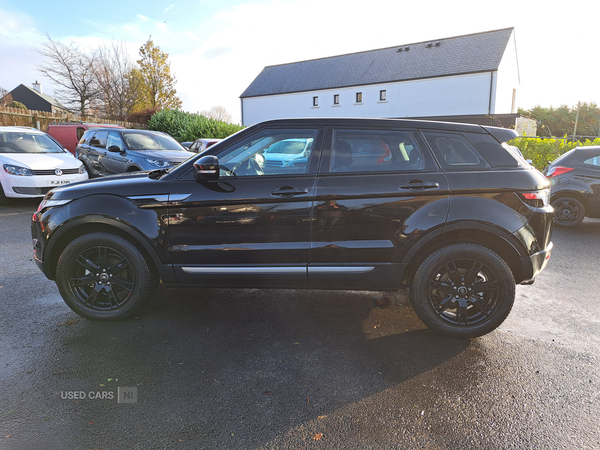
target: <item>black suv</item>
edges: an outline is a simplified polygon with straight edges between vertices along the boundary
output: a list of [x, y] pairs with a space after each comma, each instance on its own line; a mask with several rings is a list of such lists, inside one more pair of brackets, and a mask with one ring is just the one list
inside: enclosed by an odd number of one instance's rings
[[556, 159], [544, 170], [544, 174], [551, 180], [551, 204], [555, 210], [555, 223], [560, 226], [573, 227], [579, 224], [585, 217], [600, 218], [600, 146], [584, 146], [573, 149]]
[[[66, 303], [81, 316], [98, 321], [130, 317], [154, 296], [160, 279], [166, 286], [333, 289], [391, 291], [409, 287], [412, 304], [422, 321], [435, 331], [454, 337], [476, 337], [491, 331], [505, 321], [515, 297], [515, 283], [530, 284], [547, 263], [551, 250], [552, 208], [548, 205], [549, 181], [501, 142], [514, 138], [515, 131], [485, 126], [404, 120], [349, 119], [292, 119], [268, 121], [243, 130], [175, 168], [94, 180], [51, 190], [31, 219], [35, 260], [48, 278], [55, 280]], [[282, 141], [301, 142], [306, 150], [301, 157], [275, 166], [264, 163], [271, 147]]]

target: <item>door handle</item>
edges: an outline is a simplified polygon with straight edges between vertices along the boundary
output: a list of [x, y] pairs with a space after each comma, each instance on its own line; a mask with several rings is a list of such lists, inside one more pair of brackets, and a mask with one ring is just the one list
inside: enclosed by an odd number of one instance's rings
[[415, 180], [400, 186], [400, 189], [418, 190], [433, 189], [439, 188], [439, 184], [435, 182], [423, 182], [420, 180]]
[[271, 192], [272, 195], [281, 196], [285, 196], [304, 195], [308, 194], [308, 190], [306, 189], [297, 189], [290, 187], [282, 187], [281, 189], [275, 190]]

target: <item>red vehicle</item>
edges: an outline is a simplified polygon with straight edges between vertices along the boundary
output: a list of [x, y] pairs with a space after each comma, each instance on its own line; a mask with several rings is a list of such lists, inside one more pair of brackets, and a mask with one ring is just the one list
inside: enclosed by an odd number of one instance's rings
[[115, 128], [122, 129], [126, 127], [110, 124], [84, 123], [52, 123], [49, 124], [47, 133], [57, 140], [61, 144], [74, 155], [77, 144], [86, 130], [93, 128]]

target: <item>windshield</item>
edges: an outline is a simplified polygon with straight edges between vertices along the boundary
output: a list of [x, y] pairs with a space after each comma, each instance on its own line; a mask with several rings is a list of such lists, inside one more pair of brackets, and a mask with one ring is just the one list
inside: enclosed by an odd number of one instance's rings
[[62, 153], [65, 151], [49, 137], [44, 134], [40, 134], [25, 131], [21, 132], [0, 132], [0, 153]]
[[122, 135], [129, 149], [134, 150], [167, 150], [186, 151], [177, 141], [167, 135], [149, 133], [131, 132], [123, 132]]
[[273, 145], [266, 150], [265, 153], [274, 154], [301, 154], [304, 150], [306, 146], [308, 141], [312, 142], [312, 139], [303, 140], [286, 140], [278, 142]]

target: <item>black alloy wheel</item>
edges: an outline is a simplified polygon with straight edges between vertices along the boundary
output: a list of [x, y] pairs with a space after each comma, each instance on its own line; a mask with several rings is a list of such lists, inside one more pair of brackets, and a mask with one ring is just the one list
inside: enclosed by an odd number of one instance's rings
[[585, 216], [585, 208], [579, 200], [569, 197], [555, 199], [551, 204], [555, 208], [554, 216], [554, 220], [557, 225], [564, 227], [573, 227], [581, 223]]
[[499, 256], [489, 249], [478, 245], [465, 243], [448, 246], [435, 252], [425, 260], [416, 272], [411, 291], [411, 300], [418, 316], [426, 325], [435, 331], [448, 336], [460, 338], [470, 338], [480, 336], [493, 330], [501, 324], [508, 315], [513, 305], [515, 293], [515, 282], [509, 267]]
[[106, 233], [94, 233], [82, 236], [69, 244], [59, 259], [57, 270], [57, 284], [65, 302], [78, 314], [91, 320], [114, 320], [130, 317], [149, 301], [155, 292], [158, 284], [158, 278], [151, 270], [144, 258], [135, 246], [121, 237]]

